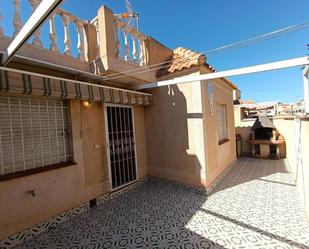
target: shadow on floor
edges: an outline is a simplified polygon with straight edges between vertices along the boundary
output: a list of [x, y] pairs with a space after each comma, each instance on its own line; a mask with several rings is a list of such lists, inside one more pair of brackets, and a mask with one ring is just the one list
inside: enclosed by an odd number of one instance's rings
[[296, 188], [291, 185], [293, 180], [284, 167], [282, 161], [250, 159], [239, 160], [235, 167], [223, 180], [216, 193], [207, 197], [197, 189], [170, 181], [154, 178], [132, 190], [100, 205], [83, 214], [48, 231], [28, 241], [16, 248], [40, 249], [47, 248], [158, 248], [257, 248], [309, 248], [309, 227], [304, 217], [303, 208], [297, 196]]
[[102, 205], [98, 206], [87, 212], [25, 243], [18, 248], [32, 248], [30, 249], [43, 248], [216, 248], [223, 249], [224, 247], [186, 228], [186, 225], [195, 213], [206, 202], [206, 196], [198, 192], [192, 188], [168, 181], [151, 178], [148, 182], [125, 194], [106, 202]]
[[274, 240], [276, 240], [285, 244], [293, 246], [293, 247], [302, 249], [305, 248], [309, 248], [305, 245], [297, 242], [275, 234], [253, 226], [240, 221], [212, 211], [203, 209], [202, 212], [204, 212], [211, 215], [219, 218], [220, 219], [227, 221], [227, 222], [235, 224], [244, 228], [268, 237]]

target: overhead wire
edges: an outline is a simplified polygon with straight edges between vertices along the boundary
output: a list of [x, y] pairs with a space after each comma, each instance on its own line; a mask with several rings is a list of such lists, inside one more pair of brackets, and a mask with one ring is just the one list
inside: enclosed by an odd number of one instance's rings
[[[297, 31], [302, 30], [309, 28], [309, 22], [305, 22], [297, 25], [294, 25], [274, 31], [268, 33], [237, 42], [212, 49], [206, 50], [201, 52], [201, 54], [214, 54], [231, 49], [234, 49], [256, 44], [256, 43], [268, 40]], [[150, 65], [141, 67], [137, 69], [129, 70], [109, 75], [103, 78], [106, 80], [113, 80], [124, 77], [139, 74], [146, 72], [149, 72], [162, 69], [170, 66], [167, 64], [174, 61], [172, 60], [168, 60], [163, 62]], [[190, 55], [182, 58], [183, 59], [188, 59], [185, 61], [191, 61], [193, 60]]]

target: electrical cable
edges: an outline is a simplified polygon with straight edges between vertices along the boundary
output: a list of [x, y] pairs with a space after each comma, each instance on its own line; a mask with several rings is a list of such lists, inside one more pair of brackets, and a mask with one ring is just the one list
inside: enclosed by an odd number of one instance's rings
[[[237, 42], [212, 49], [201, 52], [201, 54], [209, 54], [213, 53], [215, 54], [225, 50], [239, 48], [255, 44], [264, 41], [268, 40], [287, 34], [301, 30], [309, 28], [309, 21], [301, 24], [291, 26], [278, 30], [274, 31], [258, 36]], [[170, 66], [171, 65], [165, 65], [174, 60], [169, 60], [164, 62], [163, 62], [146, 66], [136, 69], [126, 71], [109, 75], [103, 80], [112, 80], [142, 73], [162, 69]], [[191, 58], [191, 56], [188, 56], [182, 59]], [[187, 60], [188, 61], [194, 60], [196, 58]], [[112, 76], [116, 76], [121, 75], [118, 77], [110, 77]]]

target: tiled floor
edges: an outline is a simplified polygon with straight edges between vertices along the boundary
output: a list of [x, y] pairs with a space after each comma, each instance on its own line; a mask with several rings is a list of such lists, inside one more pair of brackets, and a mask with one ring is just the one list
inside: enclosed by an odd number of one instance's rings
[[309, 248], [309, 226], [305, 219], [302, 207], [291, 175], [285, 170], [284, 161], [264, 160], [245, 158], [240, 160], [210, 197], [208, 197], [187, 187], [181, 186], [171, 182], [156, 179], [152, 179], [148, 182], [127, 193], [105, 203], [23, 244], [19, 248], [145, 248]]

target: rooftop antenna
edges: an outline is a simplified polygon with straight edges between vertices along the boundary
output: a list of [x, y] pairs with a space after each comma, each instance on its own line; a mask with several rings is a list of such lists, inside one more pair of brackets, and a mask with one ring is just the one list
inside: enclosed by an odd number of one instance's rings
[[139, 13], [133, 11], [132, 5], [131, 4], [129, 0], [125, 0], [125, 4], [127, 9], [127, 12], [119, 14], [115, 14], [115, 16], [122, 19], [126, 19], [128, 24], [131, 26], [135, 27], [138, 31], [139, 29]]

